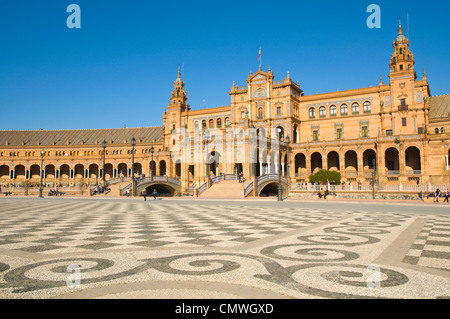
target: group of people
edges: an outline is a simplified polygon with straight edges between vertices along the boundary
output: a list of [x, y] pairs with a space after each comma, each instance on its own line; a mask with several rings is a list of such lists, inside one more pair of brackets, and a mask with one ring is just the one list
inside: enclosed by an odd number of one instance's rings
[[[154, 198], [155, 201], [158, 194], [155, 188], [151, 194]], [[144, 201], [146, 201], [147, 195], [147, 191], [145, 188], [143, 192]], [[127, 192], [127, 196], [129, 197], [129, 189]]]
[[[434, 194], [434, 202], [439, 202], [439, 198], [441, 197], [441, 192], [439, 188], [437, 188]], [[443, 203], [444, 202], [445, 202], [449, 203], [450, 191], [450, 189], [447, 189], [447, 192], [445, 194]]]
[[62, 192], [56, 189], [55, 190], [51, 189], [50, 190], [48, 194], [48, 196], [60, 196], [65, 195], [65, 192]]
[[91, 196], [97, 194], [105, 194], [109, 192], [110, 190], [110, 188], [102, 186], [103, 185], [96, 185], [94, 189], [91, 190]]

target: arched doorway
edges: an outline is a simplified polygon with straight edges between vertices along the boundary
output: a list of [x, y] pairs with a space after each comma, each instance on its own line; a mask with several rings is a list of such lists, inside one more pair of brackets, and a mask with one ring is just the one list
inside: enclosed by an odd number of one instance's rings
[[333, 151], [329, 153], [327, 157], [328, 158], [327, 162], [328, 168], [328, 170], [333, 171], [339, 171], [340, 169], [340, 165], [339, 154], [335, 151]]
[[166, 174], [166, 162], [163, 160], [162, 159], [159, 163], [159, 172], [160, 176], [165, 176]]
[[[114, 174], [114, 169], [112, 164], [108, 163], [106, 164], [105, 165], [105, 179], [108, 180], [113, 178]], [[118, 173], [120, 177], [120, 172], [121, 171], [118, 171], [119, 173]], [[125, 171], [126, 173], [126, 169], [125, 167]]]
[[98, 165], [94, 163], [95, 164], [90, 164], [89, 167], [89, 174], [90, 172], [89, 178], [93, 179], [97, 179], [98, 177], [99, 166]]
[[322, 169], [323, 165], [322, 159], [322, 155], [320, 153], [316, 152], [311, 155], [311, 173], [314, 174], [318, 172], [318, 171]]
[[[35, 179], [41, 178], [40, 177], [40, 166], [36, 164], [30, 167], [30, 178]], [[20, 175], [17, 173], [17, 168], [16, 170], [16, 178], [19, 178]], [[25, 169], [23, 174], [24, 176], [25, 178]], [[19, 166], [21, 166], [20, 164]]]
[[64, 164], [60, 166], [60, 178], [63, 180], [68, 180], [70, 177], [70, 169], [69, 165], [65, 164]]
[[50, 164], [46, 166], [45, 167], [45, 178], [54, 179], [55, 177], [55, 166], [51, 164]]
[[158, 193], [157, 197], [171, 197], [176, 195], [176, 190], [169, 186], [164, 184], [153, 184], [153, 185], [146, 187], [146, 191], [149, 197], [150, 197], [154, 190]]
[[358, 170], [358, 163], [357, 154], [355, 151], [351, 150], [345, 153], [345, 168], [346, 172], [357, 172]]
[[76, 164], [74, 170], [74, 178], [79, 179], [83, 179], [84, 177], [84, 165], [80, 164]]
[[[14, 173], [15, 179], [22, 180], [26, 179], [25, 178], [25, 167], [22, 165], [16, 165], [14, 169]], [[37, 166], [37, 176], [39, 177], [40, 175], [39, 170], [40, 170], [39, 166], [35, 165]]]
[[118, 166], [118, 173], [120, 177], [128, 177], [128, 168], [127, 164], [123, 163], [120, 163]]
[[306, 177], [306, 157], [303, 153], [299, 153], [295, 155], [295, 171], [296, 177]]
[[376, 169], [376, 153], [374, 150], [370, 149], [366, 150], [365, 150], [363, 154], [363, 167], [364, 171], [368, 171]]
[[0, 179], [3, 180], [8, 179], [10, 178], [10, 174], [9, 167], [6, 165], [1, 165], [0, 168]]
[[398, 175], [399, 173], [399, 153], [397, 149], [395, 148], [390, 148], [386, 150], [385, 155], [385, 165], [386, 169], [388, 172], [388, 174], [394, 175]]
[[135, 176], [139, 176], [142, 175], [142, 165], [139, 163], [134, 163], [134, 172]]
[[209, 164], [209, 171], [210, 175], [218, 176], [219, 174], [219, 164], [221, 163], [221, 159], [222, 157], [220, 153], [216, 151], [212, 151], [209, 156], [208, 162]]
[[413, 147], [408, 147], [405, 152], [405, 161], [406, 171], [413, 171], [413, 174], [420, 174], [421, 172], [421, 158], [420, 151], [417, 147], [411, 146]]

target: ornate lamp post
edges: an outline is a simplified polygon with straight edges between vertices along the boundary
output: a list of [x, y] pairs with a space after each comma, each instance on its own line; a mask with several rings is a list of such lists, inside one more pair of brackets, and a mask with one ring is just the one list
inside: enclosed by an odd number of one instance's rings
[[278, 201], [283, 201], [282, 196], [281, 174], [281, 128], [277, 128], [277, 137], [279, 145], [278, 156]]
[[135, 187], [134, 170], [134, 148], [136, 144], [136, 141], [134, 137], [131, 139], [132, 151], [132, 163], [131, 170], [132, 188], [132, 196], [135, 196]]
[[106, 164], [105, 161], [106, 149], [107, 143], [105, 139], [102, 143], [103, 151], [103, 166], [102, 171], [103, 185], [104, 189], [106, 187], [106, 183], [105, 168]]
[[150, 166], [151, 166], [150, 169], [150, 175], [152, 182], [153, 180], [153, 160], [154, 148], [153, 145], [150, 149], [151, 157], [152, 155], [152, 160]]
[[43, 180], [43, 160], [45, 152], [42, 149], [41, 154], [41, 162], [40, 173], [40, 177], [39, 194], [39, 198], [43, 198], [42, 192], [43, 192], [42, 188]]

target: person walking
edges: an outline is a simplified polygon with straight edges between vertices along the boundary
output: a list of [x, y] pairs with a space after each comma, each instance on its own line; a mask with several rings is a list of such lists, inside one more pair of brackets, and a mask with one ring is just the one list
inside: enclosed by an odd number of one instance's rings
[[128, 198], [130, 195], [130, 190], [128, 189], [126, 193]]
[[154, 198], [154, 200], [156, 200], [157, 192], [155, 188], [152, 193], [152, 194]]
[[448, 188], [445, 196], [444, 202], [450, 203], [449, 202], [450, 192], [450, 188]]
[[435, 192], [435, 197], [434, 202], [439, 202], [440, 192], [439, 188], [437, 188]]
[[144, 201], [146, 201], [147, 193], [146, 189], [144, 189], [143, 192]]

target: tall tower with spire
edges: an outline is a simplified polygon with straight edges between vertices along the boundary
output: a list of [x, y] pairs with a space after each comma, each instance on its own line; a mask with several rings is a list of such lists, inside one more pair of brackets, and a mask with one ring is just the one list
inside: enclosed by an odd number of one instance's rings
[[394, 52], [391, 57], [390, 62], [390, 68], [391, 80], [393, 76], [395, 77], [398, 75], [413, 75], [416, 80], [416, 74], [414, 70], [415, 61], [414, 60], [414, 56], [409, 48], [410, 41], [403, 35], [403, 30], [400, 19], [399, 23], [398, 35], [395, 41], [393, 42]]
[[177, 78], [174, 82], [174, 89], [172, 92], [170, 102], [168, 106], [169, 111], [173, 111], [177, 110], [184, 111], [188, 108], [187, 101], [187, 95], [184, 89], [184, 83], [181, 77], [180, 67], [178, 67], [178, 74]]
[[389, 75], [392, 95], [392, 106], [396, 107], [400, 110], [406, 110], [416, 103], [415, 90], [415, 83], [417, 76], [414, 68], [415, 62], [413, 53], [410, 51], [409, 46], [410, 43], [403, 33], [403, 29], [400, 19], [399, 24], [398, 34], [393, 44], [394, 51], [390, 59], [390, 71]]

